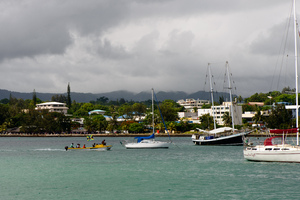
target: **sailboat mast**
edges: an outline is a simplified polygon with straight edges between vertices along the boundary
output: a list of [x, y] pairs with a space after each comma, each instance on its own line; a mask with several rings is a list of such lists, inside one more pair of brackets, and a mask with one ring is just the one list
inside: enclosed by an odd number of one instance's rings
[[212, 81], [212, 77], [210, 63], [208, 63], [209, 76], [210, 84], [211, 98], [212, 104], [212, 108], [211, 106], [213, 117], [214, 125], [214, 129], [216, 129], [215, 115], [214, 106], [213, 92]]
[[299, 116], [298, 97], [298, 67], [297, 44], [297, 27], [296, 10], [296, 0], [294, 0], [294, 32], [295, 48], [295, 70], [296, 86], [296, 120], [297, 136], [297, 145], [299, 145], [299, 132], [298, 130], [299, 124], [298, 120]]
[[234, 115], [233, 106], [232, 93], [232, 89], [230, 75], [228, 63], [228, 61], [226, 61], [226, 66], [228, 81], [228, 86], [230, 97], [231, 106], [230, 107], [231, 112], [232, 126], [232, 130], [234, 133]]
[[155, 130], [154, 125], [154, 98], [153, 97], [154, 91], [152, 87], [152, 123], [153, 133], [154, 135], [155, 131], [154, 128]]

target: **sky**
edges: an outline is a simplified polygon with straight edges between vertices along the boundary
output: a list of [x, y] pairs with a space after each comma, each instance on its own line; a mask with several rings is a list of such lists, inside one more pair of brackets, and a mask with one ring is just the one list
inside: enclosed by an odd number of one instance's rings
[[[215, 90], [224, 90], [225, 63], [228, 61], [236, 94], [244, 97], [248, 97], [255, 93], [266, 92], [276, 90], [281, 91], [283, 87], [295, 88], [295, 79], [293, 30], [286, 31], [288, 26], [293, 27], [293, 21], [288, 20], [291, 13], [292, 4], [291, 0], [174, 0], [55, 0], [48, 1], [31, 0], [0, 0], [0, 7], [0, 89], [20, 92], [67, 93], [67, 86], [70, 82], [71, 92], [98, 93], [124, 90], [135, 92], [150, 91], [152, 87], [157, 91], [182, 91], [191, 93], [203, 90], [208, 91], [209, 87], [206, 79], [208, 63], [210, 63], [214, 84]], [[300, 14], [300, 3], [296, 7]]]

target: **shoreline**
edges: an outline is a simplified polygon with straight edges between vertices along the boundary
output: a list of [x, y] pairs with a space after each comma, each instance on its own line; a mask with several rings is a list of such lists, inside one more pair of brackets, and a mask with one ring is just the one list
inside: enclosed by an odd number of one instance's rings
[[[85, 134], [87, 133], [81, 134], [76, 133], [64, 134], [52, 134], [44, 133], [46, 134], [30, 133], [7, 133], [3, 134], [0, 134], [0, 137], [86, 137], [90, 135], [93, 135], [93, 137], [134, 137], [145, 136], [149, 136], [150, 133], [144, 134], [146, 133], [140, 134], [117, 134], [113, 133], [109, 134]], [[195, 133], [179, 133], [175, 134], [170, 134], [170, 137], [193, 137], [191, 136]], [[268, 137], [271, 135], [264, 133], [251, 133], [246, 137]], [[169, 135], [165, 134], [155, 134], [155, 137], [169, 137]], [[296, 134], [288, 134], [287, 137], [295, 137], [298, 135]], [[272, 134], [272, 136], [282, 136], [282, 134]]]
[[[22, 133], [18, 134], [14, 133], [10, 133], [6, 134], [0, 134], [0, 137], [86, 137], [90, 135], [93, 135], [93, 137], [134, 137], [145, 136], [149, 136], [149, 132], [148, 134], [28, 134]], [[170, 134], [170, 137], [191, 137], [193, 135], [191, 134]], [[169, 137], [167, 134], [155, 134], [155, 137]]]

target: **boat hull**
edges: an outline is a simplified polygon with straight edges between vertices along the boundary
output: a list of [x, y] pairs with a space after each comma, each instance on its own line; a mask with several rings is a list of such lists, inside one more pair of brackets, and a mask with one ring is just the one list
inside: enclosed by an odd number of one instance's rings
[[139, 143], [128, 143], [124, 144], [125, 148], [128, 149], [165, 149], [169, 148], [169, 144], [170, 144], [169, 142], [153, 141], [143, 141]]
[[197, 139], [193, 138], [192, 140], [195, 145], [220, 145], [237, 146], [241, 146], [244, 144], [243, 140], [244, 136], [245, 136], [252, 132], [250, 131], [248, 132], [244, 132], [231, 135], [227, 136], [217, 137], [219, 138], [205, 139]]
[[243, 153], [244, 153], [244, 158], [250, 161], [265, 162], [291, 162], [300, 163], [300, 148], [296, 147], [292, 147], [294, 148], [288, 148], [291, 150], [249, 150], [245, 149]]

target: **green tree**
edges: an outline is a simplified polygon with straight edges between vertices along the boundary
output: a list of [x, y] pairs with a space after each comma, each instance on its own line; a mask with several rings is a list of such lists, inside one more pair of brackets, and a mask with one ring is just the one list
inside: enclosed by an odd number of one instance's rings
[[219, 96], [219, 103], [221, 106], [224, 101], [224, 96]]
[[272, 110], [272, 112], [267, 120], [267, 127], [270, 128], [280, 128], [280, 129], [296, 127], [295, 126], [293, 123], [291, 110], [287, 110], [284, 105], [276, 105], [275, 109]]
[[284, 94], [288, 94], [295, 93], [296, 89], [294, 89], [296, 88], [292, 89], [288, 86], [289, 87], [285, 87], [283, 88], [281, 93]]
[[176, 121], [178, 118], [178, 113], [177, 113], [180, 108], [177, 103], [172, 100], [165, 100], [159, 105], [161, 112], [161, 113], [165, 121]]
[[96, 103], [100, 104], [105, 105], [107, 104], [109, 99], [107, 97], [103, 96], [101, 97], [96, 99]]
[[261, 123], [263, 121], [263, 117], [261, 113], [261, 110], [258, 106], [256, 113], [253, 118], [253, 119], [255, 123], [256, 124]]
[[8, 104], [0, 104], [0, 124], [3, 124], [6, 120], [7, 119], [10, 117], [9, 112], [9, 108]]
[[205, 105], [201, 105], [203, 106], [200, 108], [205, 109], [211, 108], [212, 104], [203, 104]]
[[134, 116], [136, 116], [140, 118], [142, 116], [143, 116], [147, 109], [145, 105], [141, 103], [134, 103], [132, 106], [132, 111], [134, 114]]
[[72, 103], [71, 105], [71, 100], [70, 87], [70, 83], [68, 83], [67, 90], [67, 100], [66, 104], [67, 102], [67, 106], [70, 110]]
[[245, 99], [245, 101], [246, 103], [251, 102], [264, 102], [268, 99], [268, 95], [264, 93], [255, 93], [254, 95], [250, 96], [250, 97]]
[[93, 115], [92, 117], [93, 123], [94, 128], [95, 126], [95, 130], [101, 132], [105, 130], [106, 129], [108, 124], [104, 116], [102, 115]]
[[3, 99], [1, 99], [0, 103], [3, 104], [9, 104], [9, 99], [5, 98]]
[[135, 123], [137, 122], [135, 122], [131, 120], [132, 121], [123, 121], [121, 124], [121, 129], [126, 131], [130, 130], [129, 129], [130, 124]]
[[62, 95], [57, 95], [59, 94], [52, 96], [51, 101], [65, 103], [67, 103], [67, 97], [66, 96], [61, 94]]
[[116, 130], [118, 126], [118, 122], [117, 119], [118, 115], [115, 113], [113, 113], [111, 117], [111, 119], [108, 123], [108, 127], [107, 128], [111, 131], [112, 131]]
[[291, 95], [292, 94], [282, 94], [274, 98], [276, 102], [287, 102], [291, 104], [295, 104], [295, 98], [296, 98], [295, 94]]
[[138, 123], [133, 123], [129, 125], [129, 132], [136, 133], [143, 133], [144, 132], [144, 128], [142, 124]]
[[194, 107], [193, 110], [195, 113], [199, 110], [198, 109], [197, 107]]
[[124, 104], [118, 108], [118, 114], [128, 120], [131, 120], [133, 116], [133, 113], [132, 106], [130, 106], [130, 105], [126, 103], [127, 104]]
[[174, 123], [172, 122], [170, 122], [167, 127], [170, 133], [171, 133], [176, 130], [176, 127]]
[[33, 102], [33, 105], [36, 106], [37, 101], [36, 92], [34, 88], [33, 95], [33, 100], [32, 98]]
[[204, 129], [213, 129], [214, 127], [213, 117], [208, 114], [204, 114], [206, 115], [202, 115], [199, 119], [201, 123], [201, 128]]
[[93, 126], [92, 119], [89, 117], [85, 117], [84, 120], [84, 128], [88, 131], [86, 132], [91, 133], [93, 130]]
[[232, 125], [232, 119], [229, 112], [225, 112], [223, 116], [223, 121], [225, 126], [228, 126]]
[[251, 105], [245, 104], [242, 105], [242, 109], [245, 113], [245, 111], [255, 111], [256, 109], [256, 107]]
[[242, 96], [238, 96], [237, 100], [240, 104], [243, 100]]
[[83, 117], [88, 116], [88, 112], [94, 110], [95, 108], [93, 104], [91, 103], [84, 103], [82, 104], [81, 104], [80, 108], [74, 112], [74, 116], [79, 116]]

